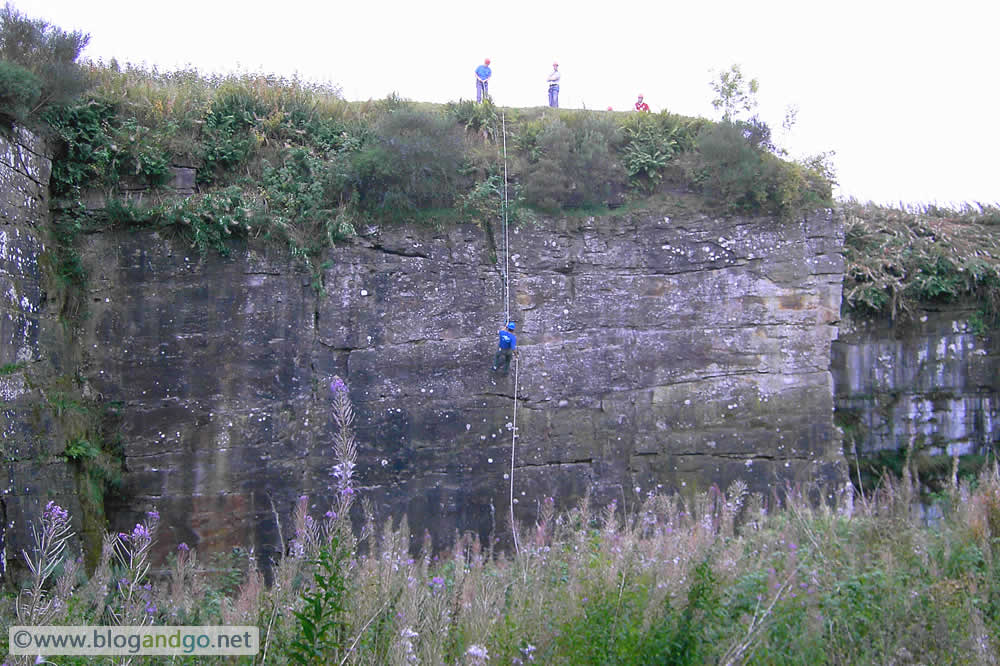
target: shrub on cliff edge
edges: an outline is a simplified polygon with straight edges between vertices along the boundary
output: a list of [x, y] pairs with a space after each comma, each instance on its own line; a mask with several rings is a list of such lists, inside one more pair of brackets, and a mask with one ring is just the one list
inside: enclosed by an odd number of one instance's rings
[[9, 121], [24, 121], [38, 102], [41, 94], [41, 82], [28, 70], [15, 63], [6, 61], [0, 61], [0, 118]]
[[[75, 62], [89, 41], [89, 35], [79, 31], [68, 32], [39, 19], [31, 19], [21, 14], [9, 2], [0, 11], [0, 62], [13, 63], [23, 70], [13, 76], [20, 92], [16, 94], [14, 107], [6, 107], [4, 98], [0, 95], [0, 112], [22, 120], [45, 106], [67, 102], [81, 93], [85, 88], [85, 77]], [[37, 97], [24, 94], [32, 89], [35, 81], [38, 87]], [[34, 82], [24, 76], [24, 71], [30, 72], [34, 78]], [[11, 71], [8, 67], [6, 84], [11, 81]], [[0, 85], [0, 90], [11, 92], [5, 85]], [[30, 108], [23, 107], [30, 102]]]
[[564, 114], [543, 120], [539, 127], [525, 127], [524, 147], [528, 150], [528, 162], [523, 177], [525, 200], [531, 205], [548, 212], [557, 212], [562, 209], [598, 206], [608, 203], [614, 193], [623, 189], [625, 182], [625, 171], [617, 154], [621, 144], [621, 131], [612, 118], [584, 111], [578, 114]]
[[749, 121], [729, 122], [725, 121], [709, 127], [699, 135], [697, 142], [697, 158], [693, 167], [689, 171], [691, 179], [710, 203], [723, 208], [730, 213], [764, 213], [786, 217], [803, 210], [832, 205], [832, 171], [821, 158], [800, 163], [789, 162], [776, 155], [767, 125], [753, 118]]

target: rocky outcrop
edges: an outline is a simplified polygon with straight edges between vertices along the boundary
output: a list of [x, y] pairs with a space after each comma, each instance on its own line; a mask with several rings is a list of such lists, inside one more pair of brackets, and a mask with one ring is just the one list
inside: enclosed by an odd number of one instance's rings
[[[199, 257], [189, 248], [147, 232], [88, 236], [83, 253], [91, 275], [85, 348], [90, 381], [104, 399], [124, 402], [127, 481], [122, 503], [114, 512], [127, 526], [130, 513], [157, 507], [171, 541], [220, 548], [252, 544], [262, 554], [278, 549], [294, 499], [306, 493], [319, 513], [327, 508], [331, 490], [333, 425], [326, 386], [334, 374], [347, 380], [357, 410], [360, 489], [382, 519], [406, 514], [419, 542], [425, 529], [443, 544], [459, 529], [505, 538], [510, 488], [514, 377], [497, 377], [490, 370], [496, 333], [504, 318], [503, 253], [481, 228], [466, 225], [442, 229], [389, 227], [331, 252], [319, 294], [306, 273], [282, 251], [254, 244], [234, 248], [230, 258]], [[620, 500], [631, 506], [649, 491], [691, 492], [741, 479], [762, 493], [789, 480], [844, 480], [840, 442], [832, 421], [832, 385], [828, 365], [840, 304], [840, 228], [830, 214], [784, 223], [768, 219], [670, 218], [661, 212], [647, 211], [597, 218], [546, 220], [510, 232], [511, 317], [518, 322], [521, 353], [517, 371], [517, 433], [513, 483], [517, 516], [528, 521], [544, 496], [567, 506], [589, 491], [600, 501]]]
[[994, 448], [999, 441], [997, 392], [1000, 387], [1000, 349], [995, 338], [977, 335], [970, 324], [978, 315], [973, 307], [952, 306], [921, 310], [902, 326], [893, 326], [891, 322], [848, 319], [842, 323], [840, 337], [832, 347], [832, 369], [835, 380], [837, 415], [862, 457], [881, 451], [906, 450], [911, 445], [926, 456], [982, 455]]
[[5, 572], [8, 559], [18, 557], [22, 549], [30, 548], [30, 524], [39, 517], [46, 501], [53, 500], [72, 510], [80, 530], [80, 512], [74, 471], [61, 456], [66, 444], [61, 425], [47, 404], [58, 397], [46, 389], [62, 374], [68, 345], [49, 297], [53, 289], [43, 268], [48, 256], [45, 241], [49, 216], [48, 184], [52, 166], [44, 141], [24, 129], [15, 127], [8, 138], [0, 138], [0, 427], [5, 475], [0, 505], [2, 568]]
[[[502, 542], [509, 537], [508, 505], [512, 486], [515, 515], [528, 522], [545, 496], [565, 508], [585, 494], [631, 507], [650, 491], [692, 493], [742, 480], [764, 494], [793, 481], [845, 482], [839, 433], [834, 426], [830, 347], [837, 334], [842, 273], [840, 222], [829, 211], [793, 221], [708, 217], [669, 205], [604, 216], [538, 220], [510, 231], [510, 314], [518, 323], [521, 351], [516, 376], [498, 377], [490, 371], [497, 330], [506, 318], [503, 237], [475, 226], [387, 226], [329, 252], [319, 285], [285, 250], [254, 241], [233, 244], [229, 257], [201, 256], [182, 241], [145, 230], [85, 235], [78, 251], [87, 270], [86, 313], [76, 319], [71, 339], [31, 335], [29, 312], [9, 306], [3, 328], [29, 340], [32, 357], [66, 368], [95, 404], [117, 405], [126, 471], [119, 494], [104, 499], [113, 528], [126, 529], [148, 508], [160, 511], [163, 548], [183, 541], [204, 551], [252, 545], [264, 561], [291, 536], [289, 515], [296, 498], [306, 493], [317, 516], [330, 505], [333, 425], [327, 385], [334, 374], [347, 380], [356, 410], [359, 488], [380, 520], [406, 515], [418, 543], [428, 531], [440, 546], [465, 529]], [[42, 246], [18, 241], [19, 251], [33, 257], [9, 279], [24, 293], [40, 270]], [[48, 492], [21, 480], [33, 472], [21, 462], [9, 478], [28, 497], [45, 498]], [[35, 423], [30, 440], [61, 451], [65, 442]], [[55, 323], [51, 300], [40, 286], [29, 299]], [[64, 464], [68, 480], [50, 482], [70, 492], [72, 470]], [[8, 513], [17, 493], [5, 493]]]

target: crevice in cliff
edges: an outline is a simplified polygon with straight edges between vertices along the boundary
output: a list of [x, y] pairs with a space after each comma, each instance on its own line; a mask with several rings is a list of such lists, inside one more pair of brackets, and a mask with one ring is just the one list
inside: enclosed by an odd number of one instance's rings
[[499, 255], [492, 222], [486, 219], [483, 226], [485, 238], [489, 255], [488, 259], [497, 269], [502, 277], [502, 272], [499, 268]]
[[[712, 264], [715, 262], [706, 262], [702, 264], [696, 264], [689, 268], [679, 269], [656, 269], [648, 267], [638, 268], [634, 266], [611, 264], [598, 264], [573, 261], [566, 265], [555, 268], [547, 268], [535, 269], [534, 274], [539, 275], [560, 275], [569, 277], [574, 276], [606, 276], [610, 272], [614, 274], [616, 278], [625, 277], [658, 277], [691, 274], [700, 274], [712, 272], [744, 268], [752, 261], [744, 258], [738, 258], [720, 266]], [[829, 275], [837, 275], [835, 272]]]
[[17, 146], [18, 150], [12, 150], [15, 164], [9, 164], [5, 162], [0, 163], [14, 171], [18, 174], [25, 177], [44, 190], [48, 188], [48, 182], [44, 180], [37, 178], [22, 154], [22, 151], [30, 153], [37, 158], [48, 159], [45, 155], [38, 153], [14, 138], [11, 142], [11, 146]]
[[758, 461], [771, 463], [792, 461], [799, 462], [810, 462], [817, 459], [813, 456], [797, 455], [779, 456], [755, 452], [751, 454], [739, 453], [725, 453], [706, 451], [686, 451], [682, 452], [670, 451], [672, 452], [652, 453], [647, 452], [639, 453], [633, 453], [632, 457], [659, 455], [682, 457], [689, 457], [725, 460], [729, 461], [754, 462]]
[[314, 278], [313, 291], [313, 325], [314, 337], [318, 339], [320, 332], [320, 314], [322, 298], [326, 293], [326, 273], [325, 266], [320, 266]]
[[[360, 350], [362, 348], [348, 347], [339, 347], [324, 341], [321, 339], [317, 338], [316, 342], [327, 349], [332, 352], [349, 353]], [[317, 324], [318, 322], [318, 313], [317, 315]]]
[[535, 463], [523, 463], [519, 465], [515, 465], [515, 470], [520, 469], [550, 467], [557, 467], [575, 465], [593, 465], [593, 458], [585, 458], [583, 459], [564, 461], [555, 461]]
[[[484, 392], [477, 394], [477, 397], [487, 398], [492, 397], [501, 398], [508, 401], [514, 397], [510, 394], [506, 394], [497, 392]], [[529, 400], [526, 396], [519, 395], [517, 398], [518, 402], [526, 406], [526, 408], [529, 404]]]
[[430, 259], [428, 254], [417, 251], [408, 251], [392, 248], [388, 248], [383, 245], [377, 243], [373, 243], [370, 248], [383, 253], [394, 256], [409, 257], [415, 258]]
[[506, 312], [508, 304], [502, 302], [505, 292], [503, 285], [506, 281], [506, 277], [504, 271], [504, 267], [501, 263], [500, 251], [497, 244], [494, 231], [493, 225], [487, 218], [483, 226], [485, 239], [488, 252], [487, 260], [492, 266], [500, 282], [501, 306], [501, 311]]

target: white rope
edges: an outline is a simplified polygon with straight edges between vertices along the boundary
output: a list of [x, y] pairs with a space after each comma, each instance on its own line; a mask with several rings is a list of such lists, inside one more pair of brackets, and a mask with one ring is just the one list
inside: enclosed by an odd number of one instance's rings
[[509, 245], [508, 222], [508, 187], [507, 164], [506, 136], [505, 125], [505, 114], [502, 112], [502, 126], [504, 170], [503, 215], [505, 259], [504, 275], [505, 279], [504, 293], [505, 311], [505, 316], [504, 327], [510, 320], [510, 299], [509, 276]]
[[[504, 287], [505, 316], [504, 327], [510, 322], [510, 284], [509, 259], [508, 190], [507, 157], [506, 142], [505, 116], [502, 112], [502, 125], [504, 169], [503, 215], [505, 260], [504, 273], [505, 282]], [[515, 548], [515, 552], [519, 554], [519, 548], [514, 515], [514, 475], [517, 429], [517, 400], [519, 372], [518, 358], [515, 354], [514, 359], [515, 380], [513, 402], [510, 484], [510, 513], [511, 529]]]
[[510, 490], [510, 515], [511, 527], [515, 548], [515, 552], [519, 555], [519, 547], [514, 516], [514, 470], [517, 432], [517, 425], [516, 421], [517, 413], [518, 373], [519, 365], [517, 356], [515, 354], [514, 361], [515, 378], [514, 395], [513, 417], [512, 430], [511, 453]]

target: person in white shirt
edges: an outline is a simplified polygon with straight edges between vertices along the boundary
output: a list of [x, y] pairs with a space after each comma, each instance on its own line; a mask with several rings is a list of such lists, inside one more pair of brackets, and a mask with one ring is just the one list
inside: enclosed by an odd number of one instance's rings
[[549, 107], [558, 108], [558, 102], [560, 75], [557, 62], [553, 62], [553, 71], [548, 77], [548, 91]]

